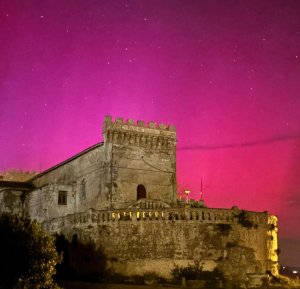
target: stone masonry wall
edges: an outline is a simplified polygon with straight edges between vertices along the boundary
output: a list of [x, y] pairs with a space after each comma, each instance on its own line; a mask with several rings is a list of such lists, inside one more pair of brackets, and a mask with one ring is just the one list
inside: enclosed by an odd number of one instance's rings
[[169, 203], [176, 203], [177, 188], [176, 187], [176, 146], [177, 140], [175, 126], [168, 126], [161, 124], [157, 127], [155, 122], [150, 122], [146, 128], [144, 121], [138, 121], [136, 126], [133, 119], [127, 119], [126, 123], [123, 122], [123, 118], [119, 117], [113, 122], [111, 116], [106, 116], [103, 125], [103, 135], [105, 146], [107, 156], [111, 158], [111, 196], [109, 196], [113, 207], [118, 208], [125, 207], [137, 199], [137, 189], [138, 185], [142, 185], [147, 189], [147, 198], [159, 199]]
[[[99, 209], [104, 209], [110, 206], [106, 200], [105, 196], [109, 191], [110, 175], [106, 168], [108, 167], [104, 149], [103, 145], [100, 144], [79, 156], [47, 171], [30, 180], [38, 189], [30, 193], [26, 201], [26, 213], [30, 218], [42, 221], [60, 217], [71, 214], [83, 211], [90, 208]], [[66, 204], [59, 204], [59, 192], [66, 192]]]
[[[95, 242], [98, 246], [102, 246], [110, 260], [110, 265], [116, 272], [127, 275], [142, 274], [148, 271], [155, 271], [160, 275], [170, 279], [170, 271], [174, 264], [187, 265], [199, 261], [207, 271], [217, 267], [223, 270], [229, 279], [245, 280], [247, 273], [263, 273], [271, 268], [274, 274], [278, 273], [275, 259], [271, 260], [270, 253], [277, 249], [276, 245], [270, 237], [271, 227], [269, 213], [259, 213], [249, 212], [250, 218], [256, 226], [250, 229], [241, 226], [237, 221], [236, 214], [240, 211], [234, 210], [195, 208], [191, 208], [187, 206], [183, 208], [163, 208], [151, 201], [152, 205], [148, 204], [148, 208], [133, 208], [126, 210], [98, 211], [90, 210], [83, 213], [43, 223], [49, 233], [61, 232], [71, 240], [73, 235], [77, 235], [78, 240], [84, 243]], [[223, 224], [231, 225], [231, 229], [227, 232], [222, 231]]]
[[32, 178], [37, 175], [36, 171], [31, 171], [33, 172], [27, 171], [25, 171], [25, 172], [21, 170], [19, 171], [14, 170], [10, 170], [5, 172], [0, 172], [0, 180], [7, 181], [16, 181], [23, 182], [28, 180]]

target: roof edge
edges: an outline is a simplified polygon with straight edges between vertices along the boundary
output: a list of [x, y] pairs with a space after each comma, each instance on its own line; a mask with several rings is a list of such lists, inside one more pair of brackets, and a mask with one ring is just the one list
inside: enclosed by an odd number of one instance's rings
[[0, 191], [3, 190], [19, 190], [26, 191], [31, 190], [35, 188], [34, 184], [26, 182], [27, 181], [0, 181]]

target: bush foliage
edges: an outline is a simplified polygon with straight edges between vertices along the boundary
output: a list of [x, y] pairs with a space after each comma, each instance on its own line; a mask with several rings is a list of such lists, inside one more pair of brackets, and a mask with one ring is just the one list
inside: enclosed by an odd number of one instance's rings
[[61, 262], [62, 257], [57, 253], [54, 242], [54, 237], [46, 234], [41, 226], [38, 222], [29, 220], [13, 214], [2, 214], [0, 217], [0, 254], [1, 258], [0, 267], [0, 287], [7, 288], [40, 289], [60, 288], [53, 281], [52, 276], [56, 273], [55, 268], [56, 264]]
[[199, 269], [199, 264], [195, 264], [195, 265], [188, 264], [188, 266], [187, 267], [181, 266], [174, 264], [175, 268], [171, 270], [171, 274], [173, 277], [175, 281], [180, 281], [182, 277], [184, 277], [188, 280], [196, 280], [197, 276], [201, 271], [202, 273], [202, 268], [200, 267]]
[[231, 230], [232, 230], [232, 226], [230, 224], [226, 224], [220, 223], [221, 224], [217, 224], [216, 227], [219, 232], [223, 235], [228, 236]]
[[193, 265], [189, 264], [188, 265], [187, 267], [175, 265], [175, 268], [171, 270], [171, 274], [176, 282], [176, 281], [180, 281], [182, 277], [185, 277], [187, 281], [188, 280], [198, 280], [213, 281], [217, 280], [221, 281], [225, 281], [225, 279], [222, 272], [217, 268], [216, 268], [212, 271], [206, 271], [201, 268], [198, 263], [197, 263]]
[[257, 227], [256, 225], [255, 227], [253, 222], [249, 220], [249, 214], [245, 211], [243, 210], [238, 214], [236, 216], [238, 219], [238, 223], [242, 225], [244, 227], [248, 229], [250, 229], [254, 227], [257, 228]]
[[61, 264], [57, 265], [57, 273], [54, 277], [58, 279], [91, 282], [104, 282], [108, 273], [106, 269], [107, 260], [107, 256], [104, 252], [102, 247], [96, 247], [95, 243], [91, 242], [84, 244], [78, 241], [77, 240], [77, 235], [74, 235], [71, 243], [62, 235], [56, 235], [56, 245], [58, 253], [63, 253], [63, 260]]

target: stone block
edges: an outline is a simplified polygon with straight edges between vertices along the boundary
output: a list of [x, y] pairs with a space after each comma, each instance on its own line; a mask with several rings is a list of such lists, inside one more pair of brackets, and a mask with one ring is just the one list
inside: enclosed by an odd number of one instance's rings
[[116, 117], [115, 123], [116, 122], [118, 124], [123, 124], [123, 117]]
[[127, 119], [127, 123], [126, 121], [127, 125], [136, 125], [134, 123], [134, 119]]
[[156, 123], [154, 122], [149, 122], [148, 125], [149, 128], [156, 129]]
[[165, 130], [166, 129], [166, 125], [164, 124], [159, 124], [159, 129]]
[[142, 120], [138, 120], [137, 122], [137, 126], [140, 127], [145, 127], [145, 121]]
[[171, 131], [176, 132], [176, 126], [174, 125], [169, 125], [168, 130]]
[[106, 115], [104, 119], [105, 122], [112, 122], [112, 116], [108, 115]]

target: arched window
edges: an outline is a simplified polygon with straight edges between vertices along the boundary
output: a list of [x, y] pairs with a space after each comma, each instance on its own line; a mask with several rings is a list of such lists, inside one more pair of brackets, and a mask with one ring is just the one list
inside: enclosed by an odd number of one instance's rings
[[138, 200], [142, 198], [146, 198], [146, 188], [142, 185], [138, 185], [137, 190], [137, 200]]

